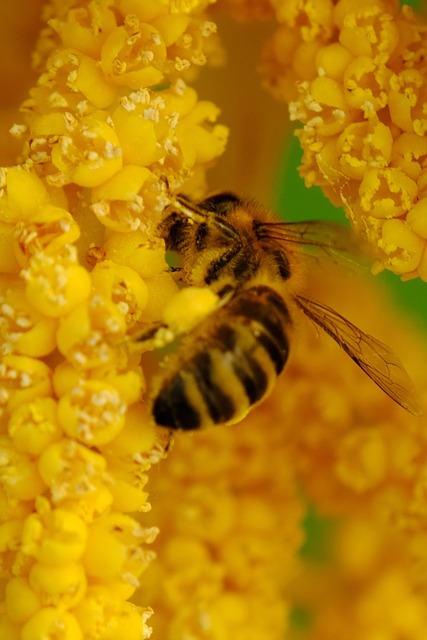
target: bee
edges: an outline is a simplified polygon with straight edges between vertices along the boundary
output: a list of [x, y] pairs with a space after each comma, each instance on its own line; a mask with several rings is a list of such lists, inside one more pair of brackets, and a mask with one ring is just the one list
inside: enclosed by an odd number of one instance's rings
[[[180, 277], [186, 285], [208, 287], [218, 296], [219, 304], [202, 321], [182, 338], [181, 343], [168, 359], [154, 386], [150, 401], [151, 414], [158, 425], [172, 429], [192, 430], [220, 424], [230, 424], [238, 421], [269, 394], [288, 359], [293, 322], [292, 307], [296, 306], [312, 321], [327, 333], [381, 389], [406, 410], [416, 415], [421, 414], [412, 382], [396, 355], [384, 344], [361, 330], [330, 307], [298, 294], [293, 276], [297, 268], [296, 246], [317, 247], [326, 252], [345, 251], [351, 246], [350, 233], [341, 225], [319, 221], [288, 223], [277, 221], [272, 214], [255, 201], [243, 199], [230, 192], [221, 192], [197, 203], [178, 195], [166, 209], [158, 230], [168, 250], [176, 252], [181, 258]], [[141, 341], [155, 338], [164, 325], [141, 335], [136, 339]]]

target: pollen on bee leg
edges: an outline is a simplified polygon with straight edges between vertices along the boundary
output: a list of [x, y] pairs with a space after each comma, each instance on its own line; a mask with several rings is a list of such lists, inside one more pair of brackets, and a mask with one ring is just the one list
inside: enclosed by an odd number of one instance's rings
[[178, 334], [188, 331], [195, 325], [201, 321], [215, 309], [219, 302], [219, 297], [211, 290], [207, 288], [192, 287], [188, 287], [179, 291], [166, 306], [163, 313], [163, 321], [173, 330]]

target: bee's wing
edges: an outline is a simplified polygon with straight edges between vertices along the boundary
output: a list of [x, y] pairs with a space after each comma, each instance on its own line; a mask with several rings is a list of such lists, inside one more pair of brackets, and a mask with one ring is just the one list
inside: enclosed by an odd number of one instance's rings
[[387, 395], [400, 405], [411, 413], [418, 416], [423, 413], [417, 400], [413, 383], [400, 361], [389, 347], [372, 336], [365, 333], [345, 318], [327, 306], [301, 296], [295, 296], [296, 303], [309, 318], [322, 328]]
[[366, 243], [348, 226], [329, 221], [317, 220], [299, 222], [260, 222], [256, 227], [256, 234], [259, 239], [271, 240], [283, 245], [286, 250], [290, 249], [289, 244], [305, 245], [313, 250], [320, 250], [332, 257], [353, 262], [355, 257], [359, 259], [368, 257], [368, 249]]

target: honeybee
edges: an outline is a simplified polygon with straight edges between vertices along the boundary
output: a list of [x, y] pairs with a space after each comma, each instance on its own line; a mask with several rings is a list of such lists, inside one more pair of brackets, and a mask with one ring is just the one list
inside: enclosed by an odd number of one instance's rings
[[[167, 249], [177, 253], [181, 258], [180, 277], [186, 285], [209, 287], [218, 297], [219, 302], [216, 308], [185, 336], [172, 354], [155, 382], [150, 401], [151, 414], [158, 425], [172, 429], [190, 430], [236, 422], [269, 394], [288, 359], [292, 323], [291, 309], [294, 305], [326, 332], [383, 391], [405, 409], [416, 415], [421, 414], [414, 392], [413, 384], [398, 358], [386, 345], [364, 332], [331, 308], [297, 293], [292, 278], [296, 264], [296, 245], [314, 246], [328, 252], [347, 250], [351, 243], [350, 236], [342, 225], [317, 221], [286, 223], [275, 220], [272, 214], [254, 201], [243, 199], [230, 192], [222, 192], [197, 203], [178, 195], [166, 209], [158, 229]], [[136, 340], [153, 340], [164, 325], [141, 334]]]

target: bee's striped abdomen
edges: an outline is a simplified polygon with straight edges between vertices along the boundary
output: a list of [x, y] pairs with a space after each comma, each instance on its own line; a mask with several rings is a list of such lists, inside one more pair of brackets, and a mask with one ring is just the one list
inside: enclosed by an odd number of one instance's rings
[[152, 400], [152, 413], [157, 424], [174, 429], [192, 429], [236, 421], [246, 414], [250, 407], [259, 401], [271, 390], [276, 378], [286, 363], [289, 347], [287, 331], [290, 321], [288, 310], [284, 301], [275, 291], [264, 285], [245, 289], [237, 294], [225, 305], [202, 323], [197, 331], [191, 335], [191, 346], [187, 356], [185, 351], [190, 343], [185, 342], [171, 358], [170, 369], [173, 373], [165, 376], [158, 385], [159, 389]]

